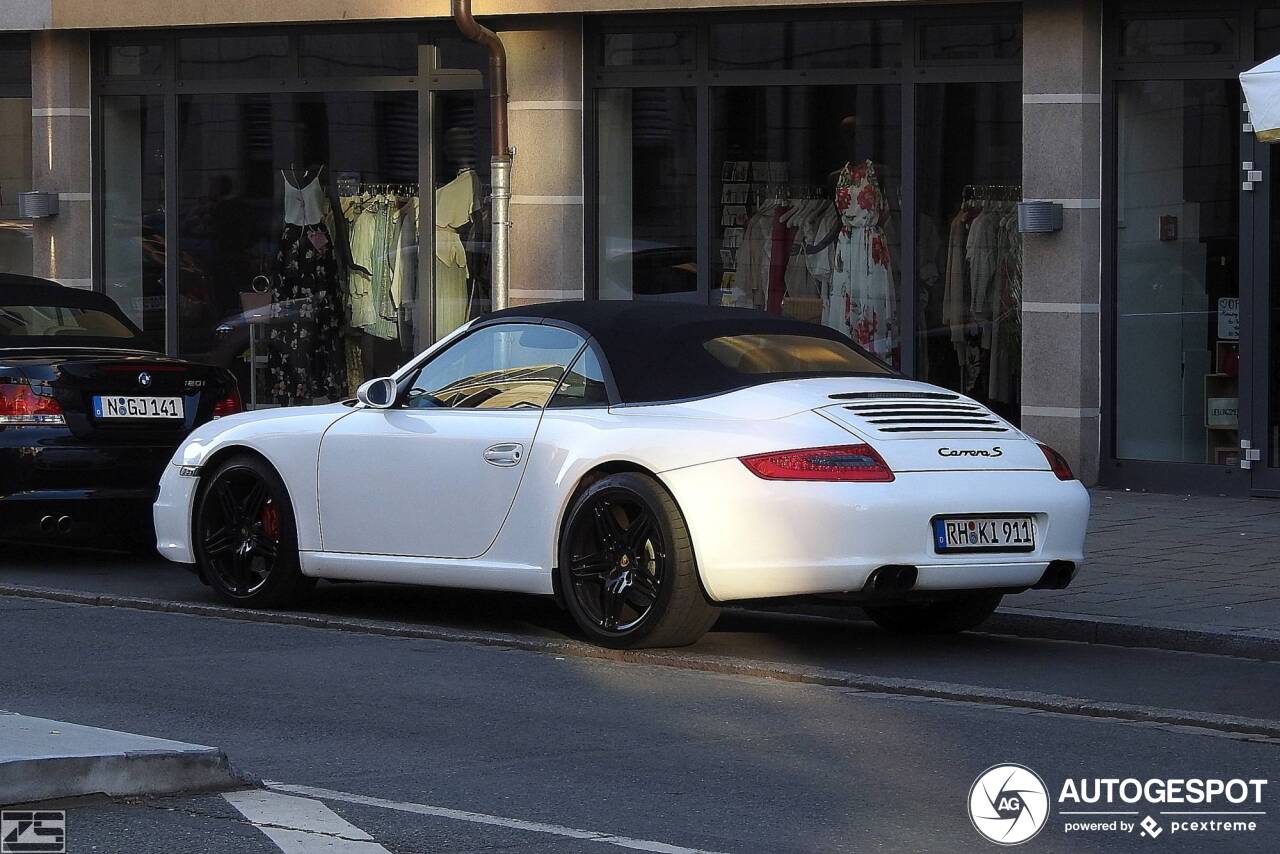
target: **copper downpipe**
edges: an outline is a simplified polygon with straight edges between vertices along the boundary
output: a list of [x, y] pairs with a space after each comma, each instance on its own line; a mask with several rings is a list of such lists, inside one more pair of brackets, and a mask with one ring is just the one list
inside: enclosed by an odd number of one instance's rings
[[507, 308], [509, 289], [509, 251], [511, 172], [512, 158], [509, 143], [508, 116], [507, 60], [505, 48], [496, 34], [476, 21], [472, 13], [470, 0], [451, 0], [452, 15], [461, 33], [467, 38], [487, 48], [489, 53], [492, 144], [491, 176], [492, 190], [492, 258], [491, 307], [495, 310]]
[[472, 13], [470, 0], [452, 0], [451, 8], [453, 17], [461, 33], [467, 38], [485, 47], [489, 51], [490, 81], [490, 93], [493, 157], [509, 157], [507, 67], [506, 51], [501, 41], [493, 31], [477, 22]]

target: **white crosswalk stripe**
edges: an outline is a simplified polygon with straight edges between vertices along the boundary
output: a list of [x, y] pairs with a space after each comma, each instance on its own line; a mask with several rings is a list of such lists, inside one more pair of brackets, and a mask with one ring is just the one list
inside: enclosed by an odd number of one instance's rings
[[596, 831], [459, 810], [445, 807], [395, 801], [319, 788], [264, 781], [269, 789], [313, 798], [350, 803], [452, 820], [552, 835], [658, 854], [718, 854], [711, 851], [689, 848], [657, 841], [632, 838]]
[[391, 854], [384, 847], [376, 843], [368, 833], [347, 822], [319, 801], [273, 791], [249, 790], [227, 793], [222, 796], [260, 830], [285, 854]]

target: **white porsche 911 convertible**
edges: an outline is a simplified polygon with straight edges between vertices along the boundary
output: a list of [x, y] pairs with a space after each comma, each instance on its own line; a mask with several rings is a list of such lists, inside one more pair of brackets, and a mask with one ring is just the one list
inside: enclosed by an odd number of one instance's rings
[[465, 325], [389, 377], [364, 383], [355, 402], [238, 414], [202, 426], [180, 447], [162, 479], [154, 513], [160, 553], [188, 565], [224, 599], [246, 606], [286, 607], [320, 579], [376, 581], [554, 594], [594, 642], [618, 648], [691, 644], [711, 627], [721, 602], [843, 593], [886, 629], [910, 632], [962, 631], [987, 619], [1005, 594], [1069, 584], [1081, 562], [1090, 499], [1063, 459], [970, 398], [900, 376], [832, 329], [751, 311], [669, 304], [564, 302], [504, 310]]

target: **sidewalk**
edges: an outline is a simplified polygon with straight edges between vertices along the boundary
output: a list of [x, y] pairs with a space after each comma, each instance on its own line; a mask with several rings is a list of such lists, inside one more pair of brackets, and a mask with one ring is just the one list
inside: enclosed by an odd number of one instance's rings
[[1093, 489], [1093, 505], [1084, 570], [1066, 591], [1031, 591], [1007, 599], [1002, 612], [1014, 615], [1084, 619], [1267, 639], [1280, 645], [1280, 500], [1167, 495]]

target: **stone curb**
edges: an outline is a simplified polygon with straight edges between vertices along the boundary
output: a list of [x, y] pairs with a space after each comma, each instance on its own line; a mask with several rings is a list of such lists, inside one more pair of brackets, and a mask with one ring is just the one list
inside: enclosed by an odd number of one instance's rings
[[[1153, 648], [1168, 651], [1213, 654], [1280, 662], [1280, 633], [1272, 635], [1249, 631], [1215, 630], [1192, 626], [1101, 617], [1078, 617], [1034, 610], [1002, 607], [977, 630], [982, 633], [1136, 648]], [[856, 605], [805, 603], [754, 606], [750, 610], [810, 616], [849, 622], [866, 622]]]
[[545, 638], [498, 632], [482, 632], [427, 626], [412, 626], [352, 618], [329, 617], [269, 611], [250, 611], [224, 606], [5, 585], [0, 585], [0, 595], [81, 604], [343, 631], [380, 636], [456, 642], [598, 660], [605, 660], [839, 688], [859, 692], [959, 701], [1088, 717], [1195, 728], [1239, 738], [1258, 737], [1280, 740], [1280, 721], [1111, 702], [1037, 692], [1017, 691], [982, 686], [858, 674], [818, 667], [687, 653], [680, 650], [630, 651], [609, 649], [569, 639]]
[[0, 713], [6, 743], [0, 746], [0, 805], [25, 804], [102, 794], [114, 797], [128, 797], [225, 790], [259, 785], [234, 769], [222, 749], [193, 745], [7, 713]]

